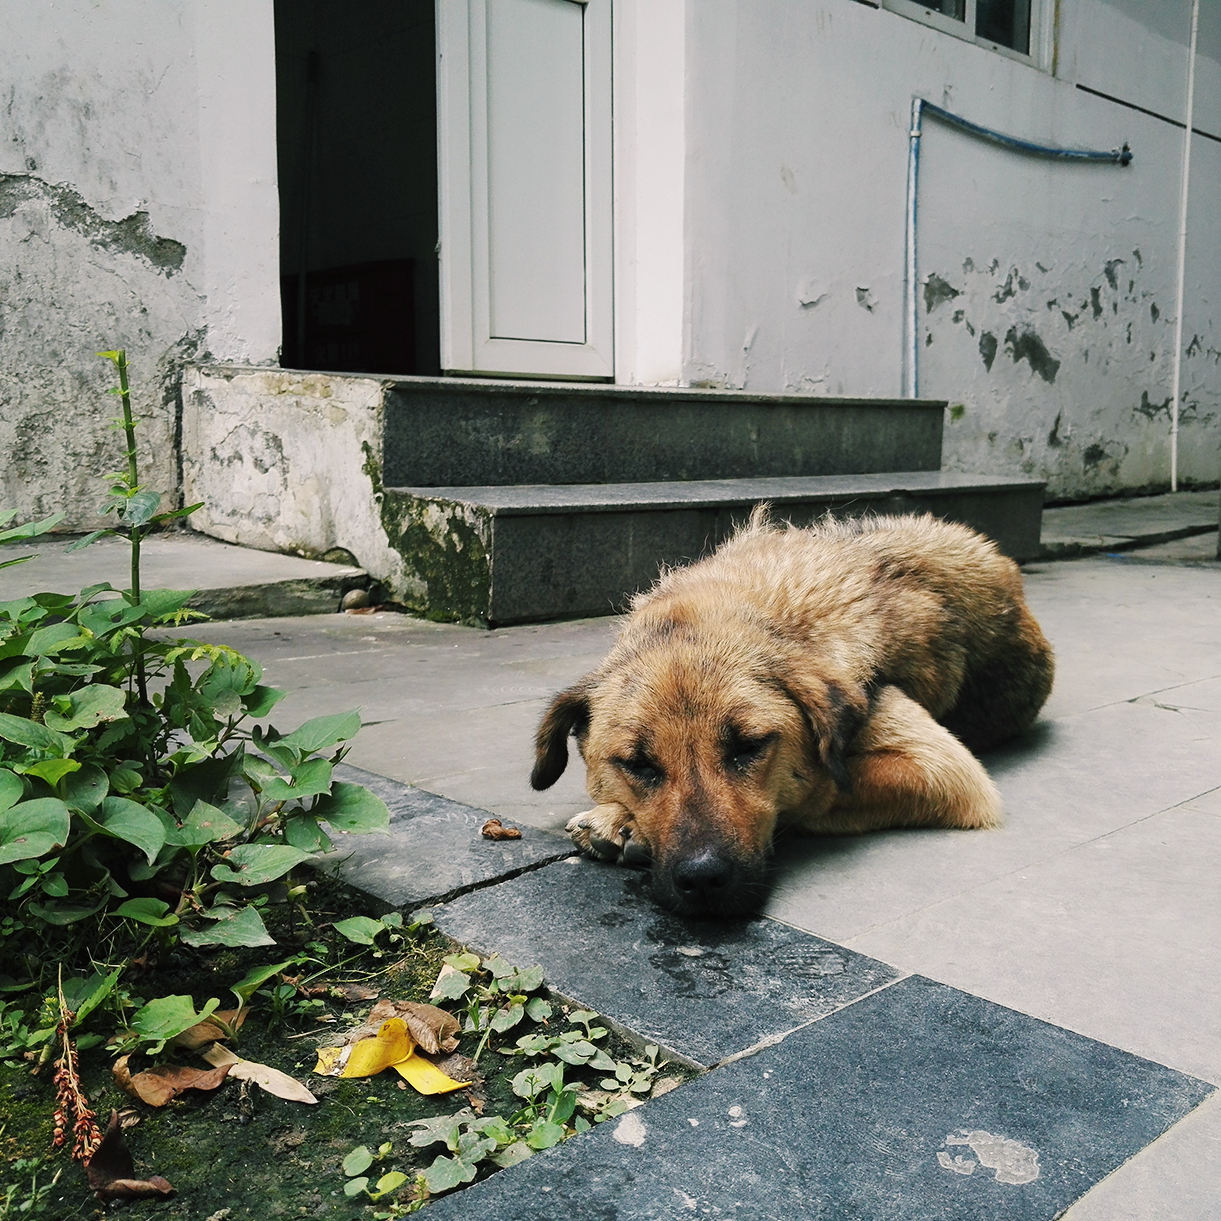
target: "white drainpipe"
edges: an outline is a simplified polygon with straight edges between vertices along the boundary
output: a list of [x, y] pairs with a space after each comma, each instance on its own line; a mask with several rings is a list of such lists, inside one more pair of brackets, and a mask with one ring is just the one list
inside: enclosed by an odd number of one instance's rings
[[1193, 121], [1195, 68], [1199, 9], [1199, 0], [1193, 0], [1187, 80], [1186, 115], [1181, 181], [1177, 261], [1176, 312], [1174, 347], [1175, 351], [1172, 376], [1170, 477], [1172, 493], [1178, 490], [1178, 443], [1183, 345], [1183, 321], [1185, 286], [1185, 258], [1187, 231], [1191, 144]]

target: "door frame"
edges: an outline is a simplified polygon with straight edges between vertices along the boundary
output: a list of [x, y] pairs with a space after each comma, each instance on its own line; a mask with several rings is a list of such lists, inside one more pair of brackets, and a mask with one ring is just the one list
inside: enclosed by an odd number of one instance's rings
[[576, 380], [614, 380], [614, 295], [613, 56], [612, 0], [561, 0], [582, 6], [584, 35], [585, 343], [494, 338], [490, 335], [488, 273], [488, 166], [485, 125], [476, 121], [486, 110], [486, 10], [496, 0], [437, 0], [437, 34], [439, 239], [442, 371], [450, 374]]

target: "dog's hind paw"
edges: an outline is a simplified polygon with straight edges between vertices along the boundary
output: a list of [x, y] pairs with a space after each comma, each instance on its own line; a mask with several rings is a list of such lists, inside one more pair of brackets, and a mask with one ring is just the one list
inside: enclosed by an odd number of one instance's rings
[[599, 805], [591, 810], [573, 817], [566, 825], [566, 829], [579, 851], [589, 858], [637, 868], [647, 868], [650, 863], [650, 850], [640, 841], [633, 838], [633, 826], [628, 812], [618, 803]]

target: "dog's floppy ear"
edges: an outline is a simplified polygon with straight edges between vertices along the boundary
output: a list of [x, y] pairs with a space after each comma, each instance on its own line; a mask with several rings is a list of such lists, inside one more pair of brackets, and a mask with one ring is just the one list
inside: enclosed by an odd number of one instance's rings
[[820, 762], [843, 793], [851, 790], [851, 780], [847, 765], [847, 753], [868, 717], [868, 699], [864, 691], [850, 681], [830, 679], [816, 675], [790, 672], [783, 676], [782, 684], [787, 694], [800, 708], [814, 739]]
[[565, 770], [568, 759], [567, 739], [571, 733], [582, 733], [589, 721], [591, 681], [584, 679], [579, 683], [557, 695], [541, 721], [535, 737], [536, 758], [531, 777], [531, 786], [536, 790], [544, 790], [556, 782]]

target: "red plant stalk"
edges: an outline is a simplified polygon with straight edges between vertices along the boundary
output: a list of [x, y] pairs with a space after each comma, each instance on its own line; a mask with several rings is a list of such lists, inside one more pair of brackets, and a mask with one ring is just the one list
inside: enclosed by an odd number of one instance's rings
[[87, 1163], [102, 1140], [102, 1135], [81, 1085], [77, 1063], [77, 1052], [68, 1030], [75, 1014], [64, 1013], [56, 1031], [62, 1040], [63, 1051], [56, 1063], [54, 1078], [57, 1089], [53, 1148], [62, 1148], [67, 1141], [67, 1129], [71, 1127], [73, 1139], [72, 1158], [78, 1162]]

